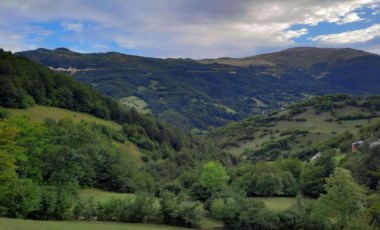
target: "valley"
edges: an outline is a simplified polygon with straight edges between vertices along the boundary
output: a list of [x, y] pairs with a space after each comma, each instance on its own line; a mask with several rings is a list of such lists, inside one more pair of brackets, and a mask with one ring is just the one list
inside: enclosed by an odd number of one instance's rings
[[[100, 83], [83, 84], [75, 80], [77, 74], [105, 71], [94, 64], [94, 69], [81, 66], [89, 71], [74, 71], [71, 77], [11, 53], [0, 51], [0, 59], [0, 171], [0, 211], [2, 226], [12, 229], [50, 228], [55, 229], [177, 229], [186, 228], [209, 229], [277, 229], [293, 229], [295, 225], [310, 230], [317, 226], [326, 230], [338, 225], [352, 226], [335, 218], [338, 214], [357, 222], [360, 226], [377, 227], [377, 222], [370, 223], [369, 218], [378, 218], [374, 210], [380, 202], [376, 189], [379, 182], [379, 150], [377, 142], [380, 137], [380, 95], [364, 95], [357, 91], [353, 94], [329, 94], [317, 96], [310, 92], [296, 89], [311, 79], [320, 85], [319, 79], [277, 76], [255, 76], [251, 78], [278, 88], [280, 94], [263, 92], [264, 97], [253, 94], [249, 97], [250, 103], [239, 104], [231, 93], [245, 87], [250, 91], [253, 86], [240, 81], [238, 75], [245, 71], [245, 77], [250, 78], [249, 67], [214, 64], [200, 64], [193, 60], [170, 60], [173, 65], [169, 69], [176, 69], [179, 62], [195, 65], [204, 70], [191, 71], [182, 88], [171, 83], [170, 88], [166, 83], [172, 77], [154, 78], [158, 68], [137, 77], [132, 76], [125, 79], [144, 80], [129, 88], [135, 92], [164, 92], [150, 98], [158, 105], [170, 100], [185, 112], [185, 116], [168, 103], [162, 113], [157, 114], [145, 94], [126, 95], [114, 99], [96, 92]], [[237, 84], [235, 91], [219, 78], [225, 74], [219, 68], [230, 68], [228, 74], [237, 76], [228, 80]], [[226, 104], [215, 95], [192, 90], [191, 85], [203, 90], [210, 87], [232, 103]], [[349, 204], [368, 207], [365, 212], [357, 209], [359, 214], [346, 214], [345, 209]], [[110, 66], [124, 65], [126, 56], [112, 53], [116, 61], [109, 62]], [[216, 117], [224, 121], [216, 125], [197, 126], [194, 122], [205, 122]], [[346, 195], [337, 190], [338, 185], [353, 197], [345, 199]], [[297, 96], [279, 97], [285, 92], [297, 92]], [[329, 92], [322, 83], [317, 95]], [[152, 59], [147, 65], [159, 61], [161, 66], [168, 60]], [[328, 212], [336, 207], [343, 207], [342, 213]], [[63, 55], [72, 55], [72, 51], [58, 49]], [[140, 57], [127, 57], [138, 62], [147, 61]], [[218, 70], [209, 71], [205, 66], [211, 65]], [[192, 74], [205, 74], [200, 79]], [[361, 55], [347, 58], [360, 58], [367, 53]], [[337, 203], [338, 196], [345, 198]], [[178, 97], [188, 98], [179, 102]], [[116, 82], [108, 82], [114, 87]], [[368, 218], [360, 218], [365, 213]], [[187, 116], [195, 117], [190, 121]]]
[[[326, 49], [302, 47], [288, 49], [284, 51], [244, 58], [229, 58], [200, 60], [184, 59], [163, 59], [126, 55], [112, 52], [84, 54], [61, 48], [54, 50], [40, 49], [16, 53], [22, 56], [64, 73], [70, 73], [75, 79], [93, 86], [98, 91], [119, 100], [125, 101], [126, 105], [134, 107], [141, 111], [148, 112], [185, 130], [190, 130], [194, 128], [204, 130], [225, 125], [232, 121], [237, 121], [252, 115], [268, 114], [272, 111], [286, 107], [292, 103], [306, 98], [305, 95], [321, 95], [329, 93], [350, 93], [359, 95], [380, 92], [378, 74], [380, 66], [380, 56], [354, 49]], [[84, 71], [70, 71], [75, 68]], [[361, 71], [365, 65], [366, 71]]]
[[213, 0], [121, 0], [101, 1], [79, 0], [1, 0], [0, 9], [0, 230], [220, 230], [380, 230], [380, 0]]

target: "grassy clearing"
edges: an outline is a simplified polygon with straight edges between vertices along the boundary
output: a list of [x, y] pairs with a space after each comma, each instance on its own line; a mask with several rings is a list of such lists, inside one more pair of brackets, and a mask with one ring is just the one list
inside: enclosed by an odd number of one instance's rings
[[0, 230], [85, 230], [89, 229], [94, 230], [167, 230], [174, 230], [187, 229], [185, 228], [175, 227], [162, 225], [140, 224], [120, 223], [98, 222], [76, 221], [40, 221], [26, 220], [16, 219], [0, 218]]
[[114, 140], [113, 144], [123, 152], [129, 155], [127, 156], [130, 157], [136, 161], [139, 166], [142, 166], [144, 163], [141, 157], [142, 156], [140, 151], [138, 147], [134, 144], [130, 142], [123, 143], [115, 142]]
[[228, 113], [232, 114], [236, 114], [237, 112], [231, 108], [225, 105], [214, 103], [212, 104], [216, 107], [224, 110]]
[[290, 197], [255, 197], [254, 200], [263, 201], [268, 208], [272, 210], [285, 210], [289, 208], [296, 202], [296, 198]]
[[16, 114], [23, 114], [28, 115], [31, 119], [35, 121], [42, 122], [46, 119], [50, 118], [51, 119], [57, 120], [69, 118], [76, 122], [84, 121], [91, 122], [107, 126], [108, 127], [117, 130], [121, 130], [121, 125], [114, 122], [105, 120], [92, 116], [88, 114], [79, 112], [74, 112], [69, 110], [53, 107], [41, 106], [37, 105], [27, 109], [4, 109], [11, 113], [11, 115]]
[[221, 229], [223, 226], [223, 222], [221, 221], [215, 220], [209, 217], [204, 216], [203, 218], [202, 216], [201, 223], [201, 228], [204, 229]]
[[125, 97], [120, 99], [119, 101], [123, 104], [129, 107], [134, 107], [138, 112], [143, 113], [151, 113], [151, 111], [147, 102], [140, 98], [136, 96], [128, 96], [130, 97]]
[[113, 198], [123, 199], [127, 198], [134, 198], [135, 196], [134, 194], [126, 193], [121, 193], [109, 192], [96, 189], [83, 189], [79, 191], [79, 195], [81, 199], [86, 200], [93, 198], [95, 202], [104, 202], [109, 200]]

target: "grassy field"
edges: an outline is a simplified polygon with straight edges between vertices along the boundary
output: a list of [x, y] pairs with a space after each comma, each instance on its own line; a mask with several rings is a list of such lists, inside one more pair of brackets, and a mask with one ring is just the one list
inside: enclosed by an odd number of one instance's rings
[[254, 200], [263, 201], [268, 208], [272, 210], [285, 210], [289, 208], [296, 202], [296, 198], [290, 197], [255, 197]]
[[120, 99], [119, 101], [123, 104], [129, 107], [134, 107], [138, 112], [143, 113], [151, 113], [151, 111], [147, 102], [140, 98], [136, 96], [128, 96], [130, 97], [125, 97]]
[[79, 195], [81, 199], [86, 200], [93, 198], [95, 202], [102, 202], [110, 200], [112, 198], [116, 198], [121, 199], [135, 197], [135, 195], [134, 194], [126, 193], [121, 193], [109, 192], [96, 189], [83, 189], [79, 191]]
[[201, 222], [201, 228], [204, 229], [221, 229], [223, 226], [223, 222], [221, 221], [216, 220], [209, 217], [204, 217], [206, 216], [202, 217]]
[[104, 125], [108, 127], [113, 129], [120, 130], [122, 126], [114, 122], [105, 120], [83, 113], [79, 112], [75, 112], [68, 110], [53, 107], [41, 106], [34, 106], [27, 109], [4, 109], [13, 114], [24, 114], [29, 116], [32, 120], [42, 122], [46, 119], [50, 118], [56, 120], [68, 118], [72, 119], [76, 122], [84, 121], [91, 122]]
[[0, 230], [85, 230], [89, 229], [94, 230], [167, 230], [187, 229], [185, 228], [176, 227], [161, 225], [140, 224], [120, 223], [99, 222], [71, 221], [40, 221], [24, 220], [16, 219], [0, 218]]
[[[252, 120], [247, 119], [240, 122], [232, 123], [224, 127], [217, 129], [212, 135], [212, 139], [220, 144], [235, 142], [236, 145], [224, 147], [226, 151], [236, 156], [240, 156], [246, 149], [256, 150], [261, 148], [263, 144], [271, 140], [277, 140], [288, 137], [282, 133], [292, 130], [308, 130], [307, 134], [298, 135], [297, 138], [290, 142], [289, 144], [292, 151], [298, 151], [306, 147], [331, 138], [340, 133], [345, 131], [349, 131], [354, 134], [358, 132], [361, 127], [380, 121], [380, 117], [369, 119], [345, 120], [337, 121], [336, 117], [345, 116], [349, 115], [353, 116], [361, 114], [364, 115], [370, 115], [370, 112], [361, 110], [361, 108], [349, 106], [344, 108], [335, 110], [336, 115], [334, 116], [329, 112], [324, 112], [317, 114], [317, 111], [311, 107], [307, 107], [305, 111], [292, 117], [291, 120], [274, 121], [263, 124], [257, 124]], [[277, 116], [288, 114], [287, 110], [280, 112]]]

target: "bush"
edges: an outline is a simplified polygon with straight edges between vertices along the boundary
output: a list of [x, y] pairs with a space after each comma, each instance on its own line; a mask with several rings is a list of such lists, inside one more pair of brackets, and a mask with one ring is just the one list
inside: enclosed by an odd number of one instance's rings
[[98, 220], [105, 221], [112, 221], [132, 223], [154, 223], [159, 222], [159, 211], [158, 207], [155, 202], [154, 198], [146, 194], [138, 194], [135, 198], [121, 199], [112, 199], [104, 203], [99, 203], [97, 210], [97, 216]]
[[24, 218], [29, 216], [34, 212], [38, 210], [41, 199], [41, 190], [37, 185], [33, 184], [31, 180], [25, 179], [15, 179], [5, 184], [1, 184], [0, 197], [0, 215], [9, 217], [18, 218]]
[[193, 228], [198, 228], [200, 225], [200, 220], [202, 213], [202, 209], [199, 203], [195, 203], [185, 202], [182, 198], [175, 195], [171, 193], [165, 193], [160, 200], [161, 212], [163, 219], [164, 224], [186, 227]]
[[214, 200], [211, 205], [211, 214], [216, 218], [223, 221], [225, 226], [229, 229], [237, 229], [242, 230], [249, 229], [275, 229], [277, 222], [277, 218], [273, 213], [266, 209], [265, 204], [262, 202], [251, 199], [244, 197], [229, 197], [227, 198], [219, 198]]
[[326, 229], [326, 224], [321, 220], [312, 216], [311, 214], [312, 210], [312, 205], [308, 202], [306, 203], [303, 198], [297, 197], [297, 203], [287, 210], [278, 213], [279, 222], [281, 225], [280, 229], [287, 230], [299, 229], [308, 230], [321, 230]]

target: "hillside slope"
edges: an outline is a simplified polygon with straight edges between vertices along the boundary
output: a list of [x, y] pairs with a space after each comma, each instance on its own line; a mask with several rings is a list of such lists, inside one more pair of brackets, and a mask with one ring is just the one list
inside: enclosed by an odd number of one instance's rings
[[[197, 138], [183, 132], [175, 126], [159, 121], [151, 115], [138, 114], [135, 109], [127, 109], [119, 103], [111, 98], [103, 96], [97, 92], [91, 87], [78, 82], [66, 75], [55, 72], [21, 57], [13, 55], [7, 52], [0, 51], [0, 106], [7, 108], [12, 108], [11, 113], [26, 114], [36, 121], [41, 122], [46, 118], [53, 118], [57, 120], [68, 118], [73, 121], [84, 120], [99, 126], [113, 141], [120, 142], [117, 146], [121, 149], [132, 149], [123, 145], [126, 140], [138, 146], [138, 151], [143, 152], [145, 162], [153, 162], [161, 160], [165, 162], [170, 162], [178, 166], [190, 164], [194, 165], [196, 161], [200, 161], [216, 157], [220, 159], [225, 157], [218, 149], [208, 145]], [[182, 159], [186, 154], [187, 160]]]
[[230, 58], [208, 59], [199, 60], [200, 63], [210, 64], [215, 63], [231, 65], [236, 66], [242, 66], [247, 67], [253, 65], [261, 65], [265, 64], [268, 65], [289, 66], [296, 67], [309, 68], [314, 65], [321, 63], [334, 63], [340, 60], [348, 60], [354, 58], [366, 56], [376, 56], [376, 55], [366, 52], [360, 50], [356, 50], [348, 48], [337, 49], [331, 48], [298, 47], [294, 47], [296, 48], [291, 48], [278, 52], [263, 54], [258, 55], [249, 57], [241, 58]]
[[336, 138], [348, 131], [352, 134], [357, 134], [362, 127], [380, 122], [380, 96], [373, 96], [366, 98], [360, 98], [347, 95], [328, 95], [320, 97], [315, 97], [292, 105], [286, 110], [278, 111], [266, 116], [256, 116], [212, 130], [208, 135], [210, 139], [222, 147], [227, 151], [237, 156], [254, 157], [268, 159], [274, 159], [281, 157], [295, 155], [301, 158], [311, 154], [315, 154], [318, 150], [319, 146], [322, 142]]
[[100, 92], [120, 100], [130, 106], [135, 106], [142, 111], [151, 112], [158, 117], [187, 129], [195, 128], [204, 129], [221, 126], [233, 121], [281, 108], [292, 102], [302, 99], [307, 95], [317, 95], [331, 93], [351, 93], [360, 94], [380, 92], [379, 75], [380, 69], [380, 57], [375, 55], [356, 50], [344, 49], [297, 48], [275, 53], [256, 56], [243, 59], [222, 59], [197, 61], [189, 59], [167, 59], [149, 58], [126, 55], [118, 53], [105, 53], [83, 54], [62, 48], [54, 50], [40, 49], [16, 53], [56, 70], [71, 74], [76, 79], [91, 85]]

